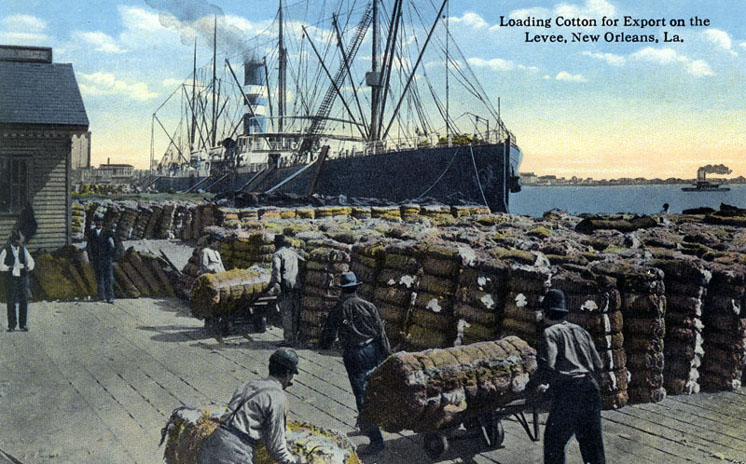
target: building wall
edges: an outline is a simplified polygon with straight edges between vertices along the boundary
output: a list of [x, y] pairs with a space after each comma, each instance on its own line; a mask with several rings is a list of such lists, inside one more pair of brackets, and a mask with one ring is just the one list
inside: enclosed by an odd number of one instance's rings
[[[70, 214], [71, 206], [70, 187], [71, 133], [66, 131], [20, 130], [2, 131], [0, 133], [0, 155], [31, 156], [33, 160], [31, 170], [30, 197], [38, 226], [36, 234], [28, 244], [29, 250], [53, 250], [70, 242]], [[19, 214], [0, 213], [0, 244], [6, 244], [11, 231], [19, 219]]]

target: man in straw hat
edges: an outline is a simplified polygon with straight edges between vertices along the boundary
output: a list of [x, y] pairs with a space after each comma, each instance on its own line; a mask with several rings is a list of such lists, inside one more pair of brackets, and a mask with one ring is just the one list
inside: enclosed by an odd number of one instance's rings
[[298, 356], [294, 350], [287, 348], [280, 348], [269, 357], [269, 377], [246, 383], [237, 389], [229, 403], [226, 412], [220, 419], [220, 424], [213, 434], [208, 437], [200, 449], [197, 460], [197, 464], [224, 464], [253, 463], [255, 447], [260, 441], [264, 442], [271, 456], [278, 464], [300, 464], [304, 462], [303, 458], [295, 456], [288, 450], [285, 436], [287, 401], [285, 392], [298, 372]]
[[[343, 360], [356, 401], [358, 411], [362, 411], [366, 380], [370, 373], [389, 355], [391, 350], [384, 323], [376, 306], [357, 295], [356, 291], [361, 284], [353, 272], [345, 272], [341, 277], [342, 294], [339, 301], [328, 317], [322, 336], [322, 348], [330, 348], [338, 336], [344, 349]], [[370, 445], [359, 454], [363, 455], [373, 455], [384, 449], [383, 436], [379, 428], [373, 424], [361, 424], [358, 418], [358, 430], [370, 438]]]
[[[24, 240], [23, 234], [17, 230], [13, 230], [10, 237], [10, 244], [0, 251], [0, 272], [6, 272], [7, 302], [8, 333], [14, 331], [18, 323], [20, 331], [28, 331], [27, 314], [29, 293], [29, 272], [34, 269], [35, 263], [33, 258], [23, 244]], [[16, 313], [16, 303], [18, 307], [18, 313]]]
[[601, 424], [601, 399], [598, 381], [603, 366], [591, 337], [585, 329], [566, 320], [568, 311], [562, 290], [551, 289], [543, 300], [544, 321], [547, 326], [543, 331], [538, 350], [538, 369], [533, 375], [527, 387], [528, 392], [547, 390], [547, 385], [554, 393], [552, 405], [545, 429], [544, 442], [544, 464], [565, 463], [565, 446], [574, 434], [578, 440], [584, 463], [605, 464], [605, 458]]
[[277, 306], [282, 318], [283, 332], [283, 340], [279, 346], [296, 346], [300, 320], [301, 299], [302, 293], [300, 274], [300, 263], [302, 259], [291, 247], [290, 241], [283, 234], [279, 234], [274, 237], [275, 252], [273, 256], [272, 273], [268, 295], [278, 295]]

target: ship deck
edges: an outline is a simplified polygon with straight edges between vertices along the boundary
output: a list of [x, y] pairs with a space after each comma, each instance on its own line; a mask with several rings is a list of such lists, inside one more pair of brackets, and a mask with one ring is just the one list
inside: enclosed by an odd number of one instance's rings
[[[273, 328], [264, 334], [213, 338], [204, 333], [201, 322], [191, 317], [185, 304], [177, 299], [118, 300], [115, 305], [91, 302], [41, 302], [30, 305], [31, 332], [2, 333], [0, 337], [0, 370], [5, 373], [0, 382], [0, 417], [7, 426], [0, 428], [0, 449], [26, 463], [79, 462], [136, 463], [161, 463], [163, 448], [159, 448], [160, 431], [173, 409], [179, 406], [226, 402], [239, 383], [265, 375], [267, 358], [280, 338], [280, 329]], [[746, 392], [734, 392], [673, 397], [660, 403], [625, 407], [621, 410], [604, 412], [604, 432], [608, 463], [746, 462]], [[347, 432], [355, 422], [355, 405], [339, 354], [300, 349], [300, 373], [290, 393], [291, 417]], [[505, 421], [506, 438], [504, 448], [488, 451], [475, 440], [456, 441], [441, 458], [430, 462], [423, 453], [422, 436], [410, 433], [386, 434], [387, 449], [375, 462], [392, 464], [417, 462], [462, 463], [507, 463], [516, 464], [541, 462], [542, 442], [531, 442], [516, 421]], [[577, 443], [568, 446], [569, 462], [580, 462]], [[542, 429], [547, 415], [541, 414]], [[362, 436], [352, 441], [364, 443]]]

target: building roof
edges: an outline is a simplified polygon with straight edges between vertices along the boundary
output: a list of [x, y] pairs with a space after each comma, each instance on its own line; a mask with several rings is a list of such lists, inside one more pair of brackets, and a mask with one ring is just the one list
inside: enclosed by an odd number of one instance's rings
[[77, 82], [71, 64], [24, 61], [0, 61], [0, 124], [17, 124], [78, 126], [89, 127], [89, 122]]

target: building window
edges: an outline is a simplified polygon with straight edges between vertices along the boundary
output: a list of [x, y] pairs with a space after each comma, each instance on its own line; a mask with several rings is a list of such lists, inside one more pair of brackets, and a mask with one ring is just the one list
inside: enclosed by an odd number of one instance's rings
[[25, 205], [29, 198], [30, 186], [30, 171], [31, 159], [22, 157], [0, 157], [0, 212], [19, 212]]

